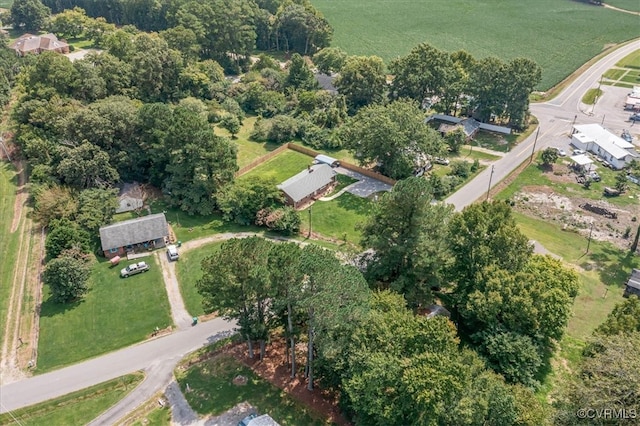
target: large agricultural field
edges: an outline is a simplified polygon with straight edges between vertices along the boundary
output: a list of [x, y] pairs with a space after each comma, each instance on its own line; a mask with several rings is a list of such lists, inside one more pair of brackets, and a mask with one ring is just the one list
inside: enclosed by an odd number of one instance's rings
[[[427, 42], [440, 49], [451, 51], [463, 49], [478, 57], [497, 56], [505, 60], [517, 57], [530, 57], [543, 67], [543, 76], [538, 90], [546, 90], [555, 85], [609, 45], [622, 42], [640, 36], [639, 16], [569, 0], [543, 0], [525, 3], [515, 0], [487, 0], [483, 1], [461, 0], [405, 1], [371, 0], [312, 0], [313, 5], [320, 9], [334, 29], [333, 46], [341, 47], [352, 55], [378, 55], [387, 62], [396, 57], [407, 54], [417, 44]], [[627, 4], [621, 0], [618, 5]]]

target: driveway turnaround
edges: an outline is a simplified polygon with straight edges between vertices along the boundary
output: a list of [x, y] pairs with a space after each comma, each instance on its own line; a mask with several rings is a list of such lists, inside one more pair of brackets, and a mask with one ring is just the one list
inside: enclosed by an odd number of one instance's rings
[[392, 186], [386, 183], [351, 170], [342, 167], [338, 167], [334, 169], [338, 173], [357, 179], [359, 181], [350, 185], [346, 188], [346, 192], [348, 192], [359, 197], [365, 198], [375, 193], [385, 191], [391, 191]]

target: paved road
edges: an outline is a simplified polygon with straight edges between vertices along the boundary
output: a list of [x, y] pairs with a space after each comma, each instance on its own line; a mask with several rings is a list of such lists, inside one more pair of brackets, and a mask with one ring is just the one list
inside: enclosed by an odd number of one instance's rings
[[179, 360], [189, 353], [203, 346], [213, 342], [233, 329], [235, 325], [221, 319], [215, 319], [180, 331], [68, 367], [48, 373], [36, 376], [0, 387], [0, 413], [34, 404], [75, 391], [137, 371], [145, 370], [147, 375], [145, 387], [149, 389], [146, 395], [141, 395], [140, 403], [145, 401], [164, 386], [168, 384], [165, 371], [171, 372]]
[[597, 62], [581, 75], [555, 98], [549, 102], [532, 104], [531, 109], [532, 114], [538, 118], [539, 126], [536, 132], [519, 144], [505, 156], [494, 163], [493, 167], [489, 167], [455, 193], [444, 201], [454, 205], [455, 209], [459, 211], [486, 195], [489, 189], [505, 178], [523, 162], [530, 158], [534, 150], [539, 151], [551, 146], [558, 146], [568, 151], [570, 133], [573, 124], [604, 123], [605, 126], [615, 130], [630, 125], [615, 118], [606, 119], [606, 109], [596, 106], [594, 113], [585, 108], [581, 108], [581, 98], [588, 89], [598, 87], [598, 83], [602, 75], [618, 61], [633, 51], [640, 49], [640, 40], [634, 40], [611, 53]]

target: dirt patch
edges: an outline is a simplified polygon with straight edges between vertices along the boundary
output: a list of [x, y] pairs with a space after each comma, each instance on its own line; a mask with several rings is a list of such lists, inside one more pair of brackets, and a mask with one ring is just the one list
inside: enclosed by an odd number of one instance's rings
[[[627, 249], [637, 226], [637, 222], [632, 219], [638, 215], [637, 206], [631, 206], [627, 208], [621, 208], [610, 203], [605, 200], [594, 200], [581, 197], [569, 197], [555, 193], [552, 188], [545, 186], [526, 186], [512, 198], [515, 210], [519, 212], [561, 225], [564, 230], [576, 232], [586, 237], [591, 234], [592, 239], [609, 242], [622, 249]], [[614, 213], [616, 217], [612, 218], [595, 213], [584, 208], [586, 204], [604, 209], [609, 212]], [[556, 181], [565, 177], [564, 176], [554, 176], [552, 180]], [[625, 236], [629, 229], [631, 234]]]
[[[291, 380], [290, 372], [286, 359], [286, 346], [283, 339], [278, 338], [266, 346], [265, 359], [260, 362], [258, 353], [254, 359], [248, 358], [246, 344], [238, 344], [228, 347], [224, 351], [252, 369], [258, 375], [289, 394], [321, 417], [328, 418], [330, 422], [342, 426], [351, 425], [340, 412], [336, 395], [317, 387], [313, 392], [306, 389], [307, 383], [302, 374]], [[304, 367], [304, 344], [296, 350], [300, 367]]]

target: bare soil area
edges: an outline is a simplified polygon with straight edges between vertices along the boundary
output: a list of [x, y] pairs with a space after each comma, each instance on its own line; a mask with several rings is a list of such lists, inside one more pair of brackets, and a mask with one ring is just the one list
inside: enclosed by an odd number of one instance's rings
[[[514, 209], [522, 213], [548, 221], [557, 223], [567, 230], [572, 230], [586, 237], [591, 233], [593, 239], [612, 243], [622, 249], [627, 249], [637, 229], [640, 218], [640, 208], [636, 205], [621, 207], [612, 204], [605, 199], [595, 200], [579, 196], [569, 196], [558, 194], [551, 188], [547, 186], [526, 186], [512, 198], [515, 202]], [[561, 183], [575, 183], [575, 176], [557, 169], [564, 166], [554, 166], [555, 173], [546, 173], [551, 181]], [[631, 234], [625, 236], [629, 229]]]
[[[338, 407], [337, 397], [331, 393], [316, 387], [314, 391], [306, 390], [307, 382], [300, 372], [296, 378], [291, 379], [286, 357], [286, 346], [283, 339], [275, 339], [267, 345], [264, 361], [260, 361], [258, 352], [253, 360], [248, 357], [246, 344], [238, 344], [228, 347], [225, 351], [233, 356], [239, 361], [251, 368], [258, 375], [289, 394], [323, 418], [328, 418], [330, 422], [342, 426], [347, 426], [351, 424], [342, 416]], [[306, 346], [300, 345], [295, 352], [302, 368], [304, 364], [304, 355]]]

